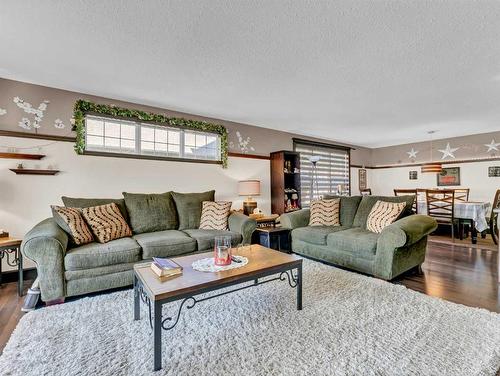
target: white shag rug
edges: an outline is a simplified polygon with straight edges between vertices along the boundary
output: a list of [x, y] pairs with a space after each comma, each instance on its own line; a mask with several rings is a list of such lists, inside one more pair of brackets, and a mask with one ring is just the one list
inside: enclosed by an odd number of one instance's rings
[[[144, 306], [141, 311], [141, 321], [133, 321], [133, 292], [129, 290], [85, 298], [28, 313], [22, 318], [0, 357], [0, 375], [217, 375], [425, 375], [494, 375], [500, 366], [500, 315], [483, 310], [466, 307], [423, 295], [399, 286], [304, 259], [304, 310], [296, 311], [296, 291], [285, 282], [276, 281], [196, 304], [193, 309], [183, 311], [180, 322], [173, 330], [163, 333], [163, 369], [152, 373], [153, 341]], [[167, 305], [168, 313], [175, 313], [179, 303]]]

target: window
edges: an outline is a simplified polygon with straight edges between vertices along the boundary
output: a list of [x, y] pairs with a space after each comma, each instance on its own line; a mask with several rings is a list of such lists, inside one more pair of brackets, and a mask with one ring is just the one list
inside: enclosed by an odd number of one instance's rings
[[332, 146], [325, 144], [318, 144], [304, 140], [300, 140], [294, 139], [294, 150], [300, 154], [301, 203], [303, 207], [308, 207], [312, 199], [317, 199], [326, 194], [349, 194], [350, 190], [350, 151], [348, 148]]
[[180, 158], [213, 161], [220, 161], [220, 135], [213, 133], [187, 130], [171, 127], [131, 121], [114, 119], [104, 117], [86, 116], [86, 151], [130, 155], [171, 158]]

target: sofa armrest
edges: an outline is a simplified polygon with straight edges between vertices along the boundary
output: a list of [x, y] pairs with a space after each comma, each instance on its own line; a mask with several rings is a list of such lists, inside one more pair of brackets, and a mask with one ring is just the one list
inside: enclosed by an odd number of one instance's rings
[[282, 214], [280, 217], [280, 222], [283, 228], [288, 228], [293, 229], [301, 227], [305, 227], [309, 225], [310, 209], [302, 209], [297, 211], [289, 213]]
[[68, 236], [55, 222], [51, 217], [38, 224], [25, 235], [21, 247], [22, 255], [32, 260], [36, 263], [39, 283], [41, 292], [41, 297], [43, 301], [50, 301], [65, 297], [64, 268], [64, 258], [68, 243]]
[[404, 247], [410, 247], [415, 244], [435, 230], [437, 227], [437, 222], [431, 217], [417, 214], [408, 216], [401, 219], [384, 228], [381, 233], [377, 241], [377, 247], [374, 268], [374, 274], [382, 278], [389, 280], [393, 278], [393, 271], [396, 258], [395, 257], [397, 250]]
[[228, 219], [229, 227], [229, 231], [237, 232], [241, 234], [243, 238], [242, 242], [245, 244], [251, 244], [252, 235], [257, 226], [257, 221], [241, 213], [237, 212], [232, 212]]

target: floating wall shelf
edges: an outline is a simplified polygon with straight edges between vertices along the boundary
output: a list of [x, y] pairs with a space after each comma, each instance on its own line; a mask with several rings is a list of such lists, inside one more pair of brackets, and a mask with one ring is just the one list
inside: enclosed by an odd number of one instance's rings
[[45, 157], [45, 155], [33, 154], [12, 153], [10, 153], [0, 152], [0, 158], [11, 159], [20, 159], [35, 160], [39, 160]]
[[22, 168], [24, 169], [10, 169], [10, 170], [19, 175], [55, 175], [61, 171], [57, 170], [52, 170], [32, 169], [28, 169]]

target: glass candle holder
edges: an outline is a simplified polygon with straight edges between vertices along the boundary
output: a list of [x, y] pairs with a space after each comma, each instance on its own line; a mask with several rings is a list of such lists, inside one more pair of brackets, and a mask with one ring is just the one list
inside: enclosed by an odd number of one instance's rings
[[215, 265], [221, 266], [230, 265], [231, 263], [231, 236], [215, 236], [214, 251], [214, 261]]

